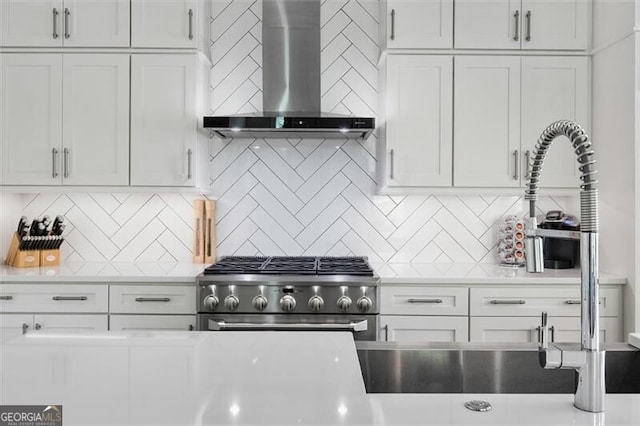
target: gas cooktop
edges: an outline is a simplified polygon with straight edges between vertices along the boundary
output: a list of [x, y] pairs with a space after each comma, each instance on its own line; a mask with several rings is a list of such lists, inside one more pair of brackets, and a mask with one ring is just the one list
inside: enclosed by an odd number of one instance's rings
[[204, 275], [235, 275], [239, 274], [264, 275], [333, 275], [374, 276], [374, 271], [369, 265], [365, 257], [286, 257], [282, 256], [266, 257], [240, 256], [228, 256], [220, 259], [217, 263], [207, 267], [204, 271]]

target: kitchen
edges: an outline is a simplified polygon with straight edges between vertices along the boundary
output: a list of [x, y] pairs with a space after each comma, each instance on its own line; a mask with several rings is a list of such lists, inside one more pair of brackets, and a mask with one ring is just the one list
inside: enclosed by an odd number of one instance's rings
[[[527, 18], [525, 5], [509, 14], [505, 40], [464, 38], [463, 28], [480, 33], [471, 2], [466, 16], [463, 2], [418, 2], [416, 15], [442, 22], [412, 21], [406, 13], [406, 2], [326, 1], [320, 8], [321, 111], [376, 119], [376, 130], [367, 140], [288, 137], [221, 139], [201, 127], [202, 117], [263, 111], [264, 54], [261, 2], [175, 2], [164, 12], [185, 18], [144, 30], [142, 17], [162, 16], [136, 0], [101, 12], [113, 19], [128, 11], [125, 34], [104, 41], [91, 39], [89, 29], [110, 30], [107, 24], [82, 26], [81, 13], [56, 1], [34, 25], [45, 42], [29, 40], [21, 31], [20, 8], [2, 8], [2, 69], [14, 69], [11, 84], [3, 84], [2, 254], [6, 253], [18, 217], [64, 216], [66, 224], [61, 267], [41, 268], [46, 281], [86, 286], [98, 308], [3, 308], [4, 325], [12, 312], [28, 316], [31, 329], [62, 321], [60, 328], [81, 327], [134, 329], [197, 328], [195, 278], [205, 265], [193, 265], [194, 199], [216, 199], [217, 256], [366, 256], [381, 281], [377, 339], [381, 340], [477, 342], [499, 340], [538, 342], [541, 306], [490, 305], [502, 311], [487, 311], [483, 300], [521, 300], [524, 284], [532, 301], [554, 294], [561, 303], [579, 298], [577, 271], [548, 271], [534, 281], [524, 271], [496, 266], [497, 221], [508, 214], [524, 215], [525, 151], [547, 125], [559, 118], [574, 119], [592, 134], [600, 172], [601, 254], [602, 325], [614, 341], [626, 342], [628, 333], [637, 330], [635, 287], [635, 229], [637, 205], [635, 156], [622, 153], [634, 152], [635, 4], [627, 2], [579, 2], [580, 22], [593, 21], [593, 30], [576, 36], [592, 43], [528, 48], [526, 37], [537, 43], [538, 10]], [[556, 209], [578, 214], [577, 177], [573, 153], [552, 152], [544, 172], [559, 183], [539, 197], [538, 215]], [[568, 305], [549, 312], [551, 325], [570, 341], [580, 335], [580, 307]], [[43, 285], [40, 270], [3, 268], [3, 285]], [[166, 307], [134, 302], [137, 297], [175, 298], [181, 302]], [[29, 102], [8, 103], [15, 88], [35, 87]], [[26, 73], [36, 59], [45, 65], [47, 78]], [[554, 93], [571, 96], [571, 102], [544, 103]], [[407, 303], [409, 298], [443, 300], [441, 304]], [[82, 109], [96, 98], [108, 99], [111, 104]], [[599, 148], [601, 140], [614, 140], [618, 150]], [[415, 32], [423, 27], [427, 35], [404, 37], [405, 27]], [[35, 125], [29, 111], [50, 119]], [[544, 77], [561, 63], [558, 79]], [[84, 31], [88, 34], [84, 44], [72, 44]], [[42, 155], [33, 141], [48, 143]], [[575, 90], [561, 90], [572, 77]], [[434, 4], [443, 5], [442, 15], [433, 12]], [[100, 76], [112, 86], [94, 84]], [[37, 103], [54, 97], [58, 104]], [[96, 74], [82, 74], [89, 64]]]

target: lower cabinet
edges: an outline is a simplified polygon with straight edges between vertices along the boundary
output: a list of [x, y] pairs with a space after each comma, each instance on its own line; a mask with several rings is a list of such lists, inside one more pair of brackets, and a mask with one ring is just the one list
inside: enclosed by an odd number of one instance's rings
[[109, 328], [112, 331], [148, 330], [170, 330], [193, 331], [196, 327], [196, 315], [110, 315]]
[[399, 316], [381, 315], [379, 319], [380, 326], [379, 341], [398, 342], [409, 342], [413, 343], [422, 342], [467, 342], [469, 337], [469, 326], [468, 317], [416, 316]]

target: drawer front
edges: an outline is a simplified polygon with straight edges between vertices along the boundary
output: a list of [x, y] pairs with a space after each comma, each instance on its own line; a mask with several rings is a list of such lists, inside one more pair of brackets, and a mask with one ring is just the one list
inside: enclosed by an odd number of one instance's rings
[[[470, 317], [470, 342], [514, 343], [539, 343], [540, 337], [539, 330], [540, 320], [533, 317]], [[548, 323], [550, 340], [560, 343], [580, 343], [580, 317], [559, 317], [557, 318], [550, 318]], [[600, 318], [600, 335], [602, 343], [620, 342], [622, 338], [621, 325], [618, 318]]]
[[195, 287], [185, 286], [156, 286], [142, 285], [138, 286], [134, 285], [110, 285], [110, 313], [130, 313], [171, 314], [195, 314], [196, 310], [195, 295]]
[[[580, 316], [580, 290], [577, 286], [573, 288], [557, 288], [549, 287], [527, 288], [510, 288], [506, 287], [486, 288], [470, 288], [470, 315], [475, 316], [540, 316], [543, 311], [548, 313], [550, 317], [557, 316]], [[604, 317], [617, 317], [620, 313], [620, 294], [618, 289], [600, 287], [600, 315]]]
[[56, 285], [12, 284], [0, 285], [0, 311], [6, 313], [12, 312], [93, 313], [108, 313], [108, 285], [74, 285], [70, 284]]
[[381, 288], [381, 298], [380, 313], [390, 315], [468, 315], [468, 290], [464, 288], [430, 287], [412, 286], [390, 286]]
[[469, 322], [468, 317], [458, 317], [450, 316], [446, 317], [428, 316], [389, 316], [381, 315], [379, 319], [380, 327], [378, 341], [415, 343], [420, 342], [468, 342], [468, 326]]
[[196, 329], [196, 315], [111, 315], [109, 330], [112, 331], [151, 330], [163, 330], [192, 331]]

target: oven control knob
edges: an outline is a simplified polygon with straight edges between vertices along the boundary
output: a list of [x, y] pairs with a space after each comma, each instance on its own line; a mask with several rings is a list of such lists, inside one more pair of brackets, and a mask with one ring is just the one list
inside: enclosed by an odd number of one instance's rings
[[322, 297], [317, 295], [313, 295], [310, 299], [309, 298], [308, 305], [311, 310], [316, 312], [321, 310], [324, 306], [324, 301]]
[[224, 304], [227, 309], [231, 311], [235, 311], [238, 308], [239, 304], [239, 300], [235, 295], [231, 294], [224, 299]]
[[267, 308], [268, 302], [267, 298], [262, 295], [258, 295], [253, 299], [252, 303], [255, 309], [259, 311], [262, 311]]
[[362, 296], [357, 300], [356, 304], [359, 311], [365, 313], [369, 311], [372, 308], [373, 304], [372, 300], [368, 297], [366, 296]]
[[294, 297], [288, 294], [283, 296], [280, 300], [280, 307], [281, 307], [283, 311], [288, 311], [286, 312], [292, 311], [295, 309], [296, 305], [296, 301]]
[[352, 302], [351, 298], [345, 295], [343, 295], [338, 299], [337, 304], [339, 310], [343, 312], [345, 312], [349, 310], [351, 306]]
[[219, 303], [219, 299], [214, 295], [209, 295], [204, 298], [204, 299], [203, 303], [206, 308], [210, 310], [215, 310], [217, 307]]

